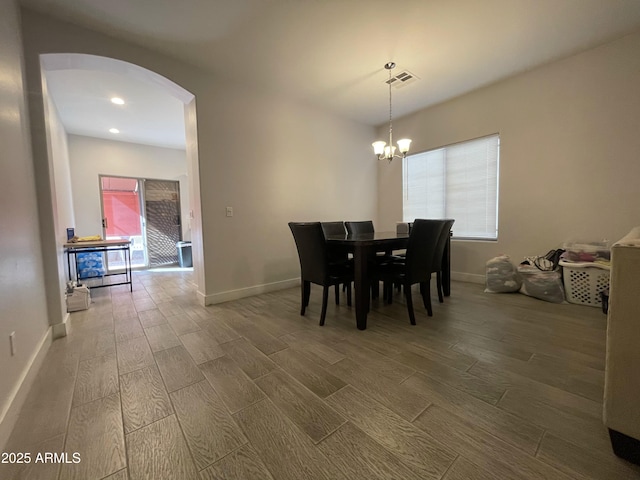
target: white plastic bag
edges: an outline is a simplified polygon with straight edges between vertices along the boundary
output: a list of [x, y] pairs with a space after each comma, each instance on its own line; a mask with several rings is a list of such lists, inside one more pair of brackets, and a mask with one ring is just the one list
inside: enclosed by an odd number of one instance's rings
[[522, 279], [522, 285], [520, 289], [520, 293], [553, 303], [565, 303], [565, 295], [562, 277], [561, 269], [547, 271], [543, 271], [534, 265], [520, 264], [517, 269]]
[[66, 294], [67, 312], [73, 312], [83, 310], [87, 310], [90, 305], [90, 292], [88, 286], [81, 286], [79, 287], [73, 287], [71, 291]]
[[521, 280], [516, 268], [512, 263], [508, 255], [500, 255], [489, 260], [486, 264], [486, 281], [485, 292], [492, 293], [500, 293], [517, 292], [521, 286]]

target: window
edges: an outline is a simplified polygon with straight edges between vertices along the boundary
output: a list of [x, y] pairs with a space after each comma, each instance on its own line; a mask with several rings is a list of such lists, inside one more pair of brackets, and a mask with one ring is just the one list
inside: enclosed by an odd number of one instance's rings
[[500, 139], [498, 134], [489, 136], [407, 156], [403, 161], [403, 221], [411, 222], [418, 218], [454, 218], [455, 222], [453, 230], [455, 238], [491, 240], [497, 239], [498, 222], [498, 172]]

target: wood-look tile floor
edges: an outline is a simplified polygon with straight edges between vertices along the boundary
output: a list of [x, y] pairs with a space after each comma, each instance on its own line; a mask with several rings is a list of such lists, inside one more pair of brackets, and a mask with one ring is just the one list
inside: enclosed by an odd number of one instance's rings
[[416, 299], [417, 326], [410, 326], [403, 297], [396, 294], [393, 306], [373, 301], [367, 331], [357, 331], [352, 307], [330, 305], [325, 327], [318, 327], [321, 289], [313, 286], [311, 303], [304, 318], [299, 315], [299, 288], [208, 307], [198, 306], [190, 272], [160, 273], [136, 272], [133, 294], [123, 287], [94, 290], [91, 309], [72, 314], [70, 335], [53, 342], [4, 451], [37, 453], [54, 452], [79, 455], [80, 463], [0, 465], [0, 479], [148, 479], [152, 480], [407, 479], [481, 480], [508, 479], [640, 479], [640, 468], [613, 456], [602, 418], [606, 317], [595, 307], [550, 304], [518, 294], [485, 294], [481, 285], [453, 283], [451, 296], [439, 305], [434, 295], [434, 317], [428, 317]]

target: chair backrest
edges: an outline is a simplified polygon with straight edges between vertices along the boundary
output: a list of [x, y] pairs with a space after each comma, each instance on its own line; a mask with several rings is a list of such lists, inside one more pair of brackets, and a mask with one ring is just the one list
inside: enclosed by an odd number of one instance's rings
[[444, 253], [445, 248], [450, 235], [451, 229], [455, 221], [454, 219], [446, 219], [442, 221], [443, 225], [434, 254], [433, 264], [432, 265], [431, 272], [437, 272], [442, 270], [442, 260]]
[[289, 226], [292, 232], [297, 248], [300, 262], [302, 280], [318, 284], [323, 284], [328, 274], [328, 266], [327, 247], [322, 227], [320, 222], [310, 222], [306, 223], [290, 222]]
[[411, 283], [415, 283], [427, 280], [430, 276], [435, 252], [444, 224], [444, 220], [416, 219], [413, 225], [409, 238], [406, 251], [406, 272], [407, 278]]
[[374, 228], [373, 221], [346, 221], [345, 224], [348, 234], [369, 233], [374, 233]]
[[[344, 236], [346, 233], [344, 222], [340, 221], [335, 222], [321, 222], [322, 228], [325, 238], [329, 236]], [[348, 259], [348, 253], [342, 246], [332, 245], [327, 245], [327, 254], [329, 263], [336, 263], [343, 262]]]
[[325, 237], [332, 235], [344, 235], [346, 231], [345, 232], [345, 227], [344, 222], [340, 221], [334, 222], [321, 222], [322, 229], [324, 233]]

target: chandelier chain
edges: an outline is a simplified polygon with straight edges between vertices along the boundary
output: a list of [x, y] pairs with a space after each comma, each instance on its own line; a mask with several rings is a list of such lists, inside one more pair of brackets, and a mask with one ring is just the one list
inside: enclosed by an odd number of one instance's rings
[[392, 92], [391, 79], [392, 75], [391, 73], [391, 69], [388, 69], [389, 75], [389, 79], [388, 83], [389, 87], [389, 145], [392, 145]]

